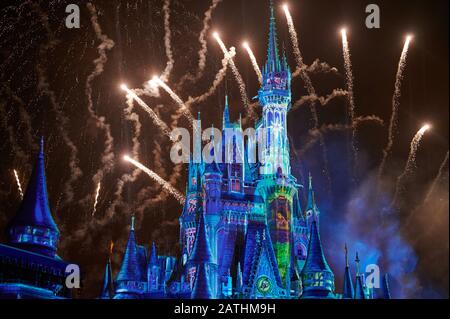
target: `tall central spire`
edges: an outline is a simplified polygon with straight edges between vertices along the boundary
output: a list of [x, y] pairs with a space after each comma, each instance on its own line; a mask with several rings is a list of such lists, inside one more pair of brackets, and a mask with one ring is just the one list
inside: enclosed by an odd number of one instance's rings
[[278, 50], [277, 32], [276, 27], [276, 22], [274, 10], [273, 0], [270, 0], [270, 22], [269, 39], [267, 59], [266, 66], [266, 71], [273, 72], [280, 69], [280, 62]]

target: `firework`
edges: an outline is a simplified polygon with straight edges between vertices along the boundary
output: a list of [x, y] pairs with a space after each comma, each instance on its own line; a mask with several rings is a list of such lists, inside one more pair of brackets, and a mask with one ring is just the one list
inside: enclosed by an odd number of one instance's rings
[[152, 86], [156, 85], [157, 86], [162, 87], [170, 96], [179, 106], [184, 115], [189, 119], [190, 123], [194, 122], [194, 118], [185, 104], [177, 94], [164, 82], [158, 76], [154, 76], [150, 82], [148, 83]]
[[185, 197], [176, 189], [169, 183], [163, 179], [157, 174], [153, 171], [137, 161], [131, 158], [127, 155], [126, 154], [123, 158], [125, 161], [130, 163], [144, 172], [154, 180], [158, 183], [167, 191], [178, 200], [181, 205], [183, 205], [185, 201]]
[[353, 153], [353, 163], [352, 167], [354, 167], [357, 162], [357, 151], [355, 143], [356, 131], [356, 126], [353, 124], [355, 116], [355, 111], [354, 88], [354, 80], [353, 76], [351, 58], [349, 46], [346, 29], [342, 29], [341, 31], [343, 51], [343, 55], [345, 67], [347, 82], [347, 94], [349, 105], [348, 111], [351, 125], [353, 126], [351, 140], [351, 145]]
[[416, 156], [418, 148], [423, 137], [426, 131], [428, 131], [431, 127], [430, 125], [426, 124], [418, 131], [412, 140], [410, 146], [410, 151], [408, 159], [405, 168], [403, 172], [397, 179], [396, 188], [393, 201], [391, 206], [396, 208], [397, 204], [398, 198], [403, 190], [405, 180], [409, 178], [413, 173], [416, 167]]
[[93, 217], [96, 212], [98, 201], [99, 196], [101, 188], [101, 183], [99, 182], [97, 186], [96, 193], [94, 201], [93, 209], [92, 214]]
[[156, 113], [134, 92], [128, 88], [125, 84], [122, 84], [120, 88], [126, 92], [128, 97], [131, 104], [134, 99], [149, 115], [153, 121], [155, 125], [157, 125], [165, 135], [171, 138], [170, 130], [166, 123], [160, 119]]
[[263, 77], [260, 69], [255, 56], [248, 43], [244, 41], [243, 46], [247, 52], [251, 61], [253, 67], [258, 77], [259, 82], [261, 85], [263, 81]]
[[427, 194], [424, 203], [428, 202], [436, 187], [443, 174], [445, 167], [448, 165], [449, 161], [449, 152], [447, 152], [445, 157], [444, 160], [440, 166], [438, 173], [434, 179], [431, 185]]
[[387, 145], [383, 151], [383, 157], [379, 168], [378, 175], [379, 180], [383, 173], [387, 158], [393, 146], [397, 126], [398, 116], [398, 111], [400, 103], [401, 91], [401, 87], [403, 78], [403, 74], [406, 66], [407, 57], [410, 43], [412, 39], [412, 35], [408, 35], [405, 40], [404, 46], [401, 55], [396, 76], [395, 87], [394, 93], [392, 101], [392, 112], [389, 127], [388, 137], [388, 141]]
[[249, 100], [246, 91], [246, 86], [242, 77], [232, 57], [230, 57], [229, 52], [224, 43], [221, 39], [219, 34], [217, 32], [213, 32], [213, 37], [215, 38], [224, 54], [225, 55], [229, 56], [229, 64], [233, 73], [234, 76], [238, 84], [241, 97], [244, 106], [247, 110], [251, 112], [252, 111], [248, 108], [249, 104]]
[[15, 169], [13, 170], [15, 178], [18, 188], [21, 198], [22, 200], [24, 196], [23, 191], [19, 177], [17, 172]]

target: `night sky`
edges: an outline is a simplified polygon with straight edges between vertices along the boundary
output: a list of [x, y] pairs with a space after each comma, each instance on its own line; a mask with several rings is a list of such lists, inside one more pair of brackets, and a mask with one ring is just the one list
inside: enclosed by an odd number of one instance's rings
[[[81, 297], [96, 297], [100, 291], [110, 240], [115, 242], [113, 261], [114, 272], [118, 271], [127, 237], [131, 212], [137, 215], [137, 239], [147, 246], [154, 240], [161, 254], [178, 254], [178, 220], [182, 207], [155, 182], [122, 160], [123, 155], [137, 150], [140, 161], [184, 193], [187, 165], [173, 166], [169, 156], [171, 143], [137, 104], [131, 110], [119, 85], [124, 82], [131, 88], [139, 88], [155, 74], [160, 74], [166, 66], [163, 1], [149, 0], [127, 1], [92, 1], [103, 33], [115, 46], [105, 51], [104, 68], [95, 73], [94, 60], [98, 59], [101, 41], [96, 35], [86, 1], [1, 1], [0, 14], [0, 241], [5, 242], [4, 229], [19, 207], [20, 197], [13, 173], [16, 168], [24, 188], [31, 173], [41, 134], [45, 139], [46, 170], [51, 209], [61, 232], [59, 254], [63, 259], [80, 264], [84, 276]], [[423, 1], [291, 0], [289, 4], [305, 62], [309, 66], [317, 59], [337, 68], [338, 72], [317, 71], [310, 74], [319, 96], [326, 96], [336, 89], [347, 89], [339, 29], [345, 26], [348, 31], [355, 83], [356, 116], [375, 115], [385, 122], [367, 121], [357, 127], [358, 162], [353, 164], [349, 146], [350, 130], [336, 129], [348, 124], [346, 97], [337, 97], [325, 106], [317, 106], [321, 130], [325, 137], [328, 166], [323, 162], [323, 148], [314, 141], [313, 124], [308, 103], [291, 111], [288, 125], [293, 173], [303, 184], [308, 173], [312, 173], [321, 215], [321, 232], [326, 255], [337, 279], [336, 286], [340, 292], [344, 268], [343, 246], [347, 241], [352, 257], [359, 250], [363, 264], [376, 263], [392, 275], [397, 297], [426, 298], [448, 297], [449, 232], [448, 227], [448, 162], [443, 166], [442, 175], [434, 181], [448, 151], [448, 35], [448, 0]], [[211, 2], [207, 0], [170, 0], [171, 45], [175, 64], [167, 84], [185, 101], [206, 91], [220, 68], [223, 55], [210, 33], [218, 30], [226, 46], [236, 46], [236, 63], [245, 81], [249, 98], [257, 95], [258, 82], [246, 52], [241, 46], [242, 40], [248, 40], [260, 65], [265, 63], [269, 12], [266, 0], [224, 0], [215, 9], [206, 39], [208, 43], [206, 69], [199, 81], [179, 83], [184, 74], [196, 72], [203, 17]], [[382, 180], [382, 191], [376, 195], [377, 171], [387, 139], [396, 71], [405, 36], [414, 33], [405, 70], [400, 103], [398, 129]], [[208, 100], [191, 108], [192, 115], [201, 112], [203, 127], [220, 126], [225, 93], [229, 95], [232, 120], [245, 113], [233, 74], [229, 69], [225, 80]], [[411, 139], [424, 123], [431, 123], [432, 130], [426, 133], [418, 150], [415, 170], [405, 184], [398, 210], [389, 209], [398, 176], [402, 173], [408, 156]], [[176, 115], [179, 106], [163, 91], [160, 97], [143, 96], [144, 101], [170, 126], [189, 127], [186, 119]], [[280, 50], [285, 46], [292, 69], [295, 62], [281, 1], [275, 1]], [[81, 29], [65, 28], [65, 7], [71, 3], [79, 4], [81, 11]], [[370, 3], [379, 4], [381, 11], [381, 29], [367, 29], [365, 7]], [[299, 76], [292, 83], [294, 102], [307, 94]], [[92, 216], [97, 177], [102, 185], [96, 213]], [[108, 128], [111, 133], [111, 151], [105, 156]], [[93, 114], [89, 114], [89, 96], [92, 101]], [[433, 191], [425, 202], [434, 180]]]

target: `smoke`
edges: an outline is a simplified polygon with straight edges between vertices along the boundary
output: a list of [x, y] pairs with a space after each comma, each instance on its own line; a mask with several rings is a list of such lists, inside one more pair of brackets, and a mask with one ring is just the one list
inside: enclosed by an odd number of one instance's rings
[[195, 97], [189, 97], [187, 103], [186, 101], [186, 105], [189, 109], [193, 104], [204, 102], [211, 96], [214, 94], [219, 86], [223, 81], [226, 75], [229, 61], [236, 55], [236, 51], [234, 47], [231, 47], [229, 53], [225, 54], [222, 60], [222, 68], [218, 71], [212, 84], [210, 88], [204, 93], [199, 96]]
[[163, 10], [164, 14], [164, 32], [165, 30], [164, 38], [164, 42], [166, 54], [168, 60], [166, 66], [166, 67], [161, 76], [161, 79], [166, 82], [168, 81], [173, 68], [175, 63], [172, 50], [171, 44], [171, 40], [170, 17], [170, 0], [164, 0]]
[[294, 110], [308, 103], [310, 104], [318, 102], [320, 105], [325, 106], [331, 101], [335, 98], [339, 97], [343, 97], [347, 96], [348, 92], [344, 90], [340, 89], [334, 89], [331, 94], [327, 95], [328, 96], [322, 97], [318, 96], [315, 94], [304, 96], [302, 97], [293, 104], [292, 109], [293, 110]]
[[105, 64], [107, 63], [108, 59], [106, 52], [110, 50], [114, 47], [114, 42], [102, 33], [102, 29], [98, 22], [98, 18], [96, 9], [94, 5], [90, 3], [87, 3], [87, 7], [91, 15], [91, 23], [97, 38], [102, 43], [97, 47], [98, 51], [99, 57], [93, 61], [95, 68], [93, 72], [87, 77], [85, 91], [88, 101], [88, 110], [91, 118], [95, 120], [96, 126], [100, 129], [104, 131], [105, 137], [105, 148], [102, 155], [102, 164], [95, 174], [92, 179], [96, 185], [102, 180], [106, 172], [112, 170], [114, 158], [113, 147], [114, 140], [111, 133], [110, 125], [106, 123], [105, 117], [100, 117], [95, 113], [93, 100], [92, 99], [92, 83], [95, 79], [97, 77], [103, 73]]
[[332, 227], [333, 239], [323, 244], [327, 246], [327, 251], [330, 255], [338, 275], [344, 272], [344, 262], [343, 249], [344, 243], [348, 243], [352, 257], [357, 250], [362, 260], [361, 268], [363, 272], [368, 264], [375, 264], [379, 266], [382, 273], [387, 273], [401, 284], [395, 288], [394, 298], [409, 298], [417, 296], [420, 284], [415, 272], [418, 259], [413, 249], [400, 232], [400, 221], [397, 214], [391, 214], [388, 220], [381, 221], [378, 213], [383, 210], [390, 201], [389, 194], [385, 193], [378, 197], [372, 195], [377, 189], [377, 176], [373, 173], [368, 173], [366, 178], [351, 195], [344, 208], [345, 212], [332, 221], [324, 213], [321, 225]]
[[74, 194], [72, 184], [82, 176], [82, 172], [78, 165], [78, 150], [76, 146], [69, 136], [66, 128], [70, 120], [63, 113], [58, 104], [55, 92], [50, 89], [50, 84], [48, 80], [46, 71], [43, 65], [45, 61], [48, 62], [47, 56], [48, 52], [56, 46], [57, 42], [54, 38], [48, 22], [48, 17], [46, 13], [42, 12], [40, 8], [37, 4], [33, 4], [33, 8], [39, 13], [42, 24], [47, 33], [48, 38], [48, 42], [40, 46], [39, 55], [39, 60], [36, 66], [36, 69], [38, 77], [38, 91], [47, 96], [49, 100], [56, 119], [57, 124], [56, 126], [65, 144], [70, 149], [69, 162], [70, 173], [68, 179], [64, 186], [65, 199], [64, 203], [69, 203], [74, 199]]
[[[318, 58], [314, 60], [312, 64], [308, 66], [306, 64], [305, 67], [305, 71], [310, 74], [314, 74], [323, 73], [328, 74], [326, 73], [338, 74], [339, 72], [337, 68], [335, 67], [330, 66], [327, 62], [323, 62], [318, 59]], [[294, 78], [300, 75], [301, 71], [300, 72], [300, 68], [296, 68], [296, 69], [292, 75], [293, 79]]]
[[398, 67], [396, 76], [394, 93], [392, 101], [392, 110], [389, 128], [388, 137], [388, 142], [383, 152], [383, 157], [381, 163], [379, 167], [378, 175], [380, 179], [383, 172], [386, 164], [387, 158], [391, 151], [394, 144], [394, 140], [397, 126], [398, 118], [398, 111], [400, 104], [401, 92], [401, 88], [403, 77], [403, 75], [406, 65], [407, 58], [411, 37], [407, 36], [401, 55]]
[[206, 36], [210, 28], [212, 17], [213, 12], [216, 8], [223, 0], [213, 0], [210, 6], [204, 15], [203, 24], [203, 28], [200, 33], [198, 40], [201, 45], [200, 51], [199, 49], [198, 54], [198, 65], [197, 72], [195, 76], [188, 74], [184, 75], [177, 86], [180, 86], [187, 80], [194, 82], [201, 78], [204, 72], [206, 66], [207, 56], [208, 47], [207, 46]]

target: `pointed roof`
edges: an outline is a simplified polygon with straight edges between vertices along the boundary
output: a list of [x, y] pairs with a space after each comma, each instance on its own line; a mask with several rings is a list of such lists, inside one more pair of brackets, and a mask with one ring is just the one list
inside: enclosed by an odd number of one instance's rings
[[307, 258], [304, 266], [302, 270], [302, 274], [308, 272], [319, 272], [324, 271], [332, 273], [332, 272], [328, 264], [324, 255], [321, 241], [319, 231], [317, 225], [317, 221], [313, 220], [311, 227]]
[[314, 211], [315, 203], [314, 192], [312, 184], [312, 176], [310, 172], [309, 174], [308, 198], [307, 202], [306, 211]]
[[350, 271], [348, 259], [348, 251], [347, 244], [345, 244], [345, 265], [346, 263], [345, 270], [343, 284], [343, 298], [346, 299], [353, 299], [354, 295], [354, 290], [351, 273]]
[[276, 26], [276, 22], [274, 10], [273, 0], [270, 0], [270, 25], [269, 34], [268, 47], [266, 67], [266, 72], [272, 72], [276, 71], [280, 69], [280, 62], [278, 48], [277, 33]]
[[131, 227], [127, 244], [121, 267], [119, 272], [116, 278], [116, 281], [140, 281], [143, 276], [141, 272], [140, 262], [141, 260], [138, 247], [136, 243], [134, 224], [135, 222], [135, 218], [136, 217], [132, 216], [131, 223]]
[[198, 265], [206, 263], [213, 263], [213, 259], [210, 247], [209, 240], [206, 233], [206, 227], [204, 215], [202, 211], [200, 214], [200, 218], [196, 236], [193, 249], [190, 257], [190, 261], [195, 264]]
[[103, 281], [102, 291], [101, 292], [100, 299], [112, 299], [114, 296], [114, 292], [112, 274], [112, 269], [111, 260], [109, 257], [106, 265], [105, 272], [105, 273]]
[[223, 115], [223, 129], [229, 127], [230, 123], [229, 105], [228, 102], [228, 95], [226, 95], [225, 98], [225, 103]]
[[195, 281], [191, 296], [192, 299], [213, 299], [213, 295], [210, 287], [209, 282], [206, 271], [206, 264], [202, 264], [197, 267], [197, 268]]
[[354, 299], [365, 299], [364, 286], [363, 282], [362, 277], [359, 272], [359, 265], [360, 261], [359, 256], [357, 251], [355, 260], [356, 266], [356, 283], [355, 288]]
[[41, 137], [39, 153], [34, 167], [24, 196], [20, 207], [17, 213], [10, 223], [9, 225], [9, 229], [19, 226], [35, 226], [49, 229], [50, 230], [59, 234], [59, 231], [51, 213], [49, 206], [47, 189], [45, 172], [44, 153], [44, 142], [43, 137]]
[[158, 266], [158, 258], [156, 248], [156, 246], [154, 242], [152, 242], [152, 246], [150, 255], [149, 266]]

